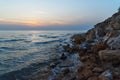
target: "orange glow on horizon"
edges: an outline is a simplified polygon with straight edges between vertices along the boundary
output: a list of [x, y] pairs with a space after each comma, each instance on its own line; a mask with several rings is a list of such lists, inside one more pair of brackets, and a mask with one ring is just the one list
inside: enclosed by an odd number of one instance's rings
[[43, 22], [38, 21], [34, 20], [30, 20], [26, 21], [22, 21], [21, 23], [22, 23], [29, 26], [40, 26], [44, 25]]
[[21, 25], [34, 26], [44, 26], [45, 25], [43, 21], [35, 20], [0, 20], [0, 24], [10, 24], [15, 25], [13, 24], [18, 25], [20, 24]]
[[30, 19], [25, 19], [27, 20], [23, 19], [6, 19], [4, 20], [0, 20], [0, 24], [14, 25], [23, 25], [31, 27], [36, 27], [40, 26], [38, 27], [42, 26], [40, 27], [51, 26], [63, 25], [67, 25], [72, 24], [75, 22], [71, 20], [61, 20], [57, 19], [49, 20], [40, 20], [32, 19], [34, 20]]

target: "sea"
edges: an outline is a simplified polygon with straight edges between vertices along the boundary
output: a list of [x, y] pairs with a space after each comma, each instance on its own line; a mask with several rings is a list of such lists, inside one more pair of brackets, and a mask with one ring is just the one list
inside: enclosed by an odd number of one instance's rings
[[38, 80], [32, 77], [36, 77], [37, 74], [39, 74], [39, 78], [41, 74], [41, 78], [37, 79], [39, 80], [44, 80], [43, 74], [45, 74], [41, 71], [47, 68], [49, 64], [55, 60], [58, 54], [60, 54], [58, 48], [61, 43], [65, 42], [74, 34], [80, 33], [85, 31], [0, 31], [0, 80]]

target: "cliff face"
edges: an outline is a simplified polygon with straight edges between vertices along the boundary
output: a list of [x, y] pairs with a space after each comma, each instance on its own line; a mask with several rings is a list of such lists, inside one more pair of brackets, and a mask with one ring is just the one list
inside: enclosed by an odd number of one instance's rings
[[[111, 17], [102, 22], [95, 25], [94, 28], [93, 28], [82, 34], [78, 34], [71, 37], [71, 41], [66, 44], [66, 47], [65, 45], [63, 46], [64, 50], [64, 54], [63, 52], [60, 58], [62, 61], [58, 64], [54, 66], [58, 66], [53, 69], [55, 74], [54, 76], [54, 80], [120, 80], [120, 11], [116, 13]], [[70, 57], [72, 56], [76, 56], [77, 57]], [[54, 71], [57, 70], [56, 72]], [[75, 54], [79, 54], [77, 55]]]
[[[113, 16], [100, 23], [96, 24], [93, 28], [87, 31], [87, 33], [79, 35], [76, 35], [73, 37], [72, 38], [73, 43], [75, 47], [77, 46], [78, 53], [80, 56], [80, 60], [83, 62], [84, 66], [81, 70], [81, 67], [78, 72], [78, 73], [80, 77], [78, 80], [120, 80], [120, 47], [120, 11], [116, 12], [118, 13], [113, 14]], [[86, 71], [87, 69], [87, 73]]]
[[101, 23], [97, 23], [99, 24], [95, 25], [95, 28], [100, 28], [105, 29], [106, 32], [112, 30], [120, 30], [120, 11], [118, 12], [114, 14], [112, 14], [114, 15], [103, 22]]
[[[116, 47], [113, 45], [118, 45], [116, 44], [119, 43], [120, 44], [119, 42], [120, 42], [118, 39], [118, 38], [120, 34], [120, 11], [116, 12], [118, 13], [113, 14], [113, 16], [109, 18], [102, 22], [95, 25], [94, 28], [90, 29], [86, 34], [87, 39], [85, 40], [92, 40], [96, 41], [94, 40], [99, 41], [106, 41], [111, 48], [119, 49], [118, 48], [117, 46]], [[113, 40], [114, 37], [115, 40]], [[119, 46], [120, 49], [120, 45]]]
[[109, 18], [102, 22], [95, 25], [94, 28], [91, 29], [87, 31], [87, 33], [76, 35], [72, 37], [72, 41], [74, 45], [75, 46], [71, 49], [74, 49], [73, 52], [78, 52], [78, 53], [80, 56], [80, 60], [83, 62], [84, 66], [78, 70], [79, 77], [80, 78], [76, 80], [120, 80], [120, 47], [120, 11], [118, 11], [118, 12], [112, 15], [113, 16]]

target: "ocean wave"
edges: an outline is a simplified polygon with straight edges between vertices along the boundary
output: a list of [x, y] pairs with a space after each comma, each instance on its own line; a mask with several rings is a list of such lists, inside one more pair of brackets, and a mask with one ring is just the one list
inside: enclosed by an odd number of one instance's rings
[[14, 50], [14, 48], [6, 47], [0, 47], [0, 49], [7, 50]]
[[26, 39], [11, 39], [9, 40], [0, 40], [0, 42], [15, 42], [20, 41], [24, 41]]
[[59, 42], [61, 40], [52, 40], [52, 41], [40, 42], [36, 42], [33, 44], [47, 44], [55, 42]]
[[[39, 71], [39, 69], [43, 70], [47, 65], [49, 65], [50, 61], [52, 62], [52, 59], [56, 58], [57, 54], [59, 54], [58, 50], [57, 52], [58, 44], [66, 40], [70, 34], [62, 32], [52, 32], [54, 33], [49, 32], [41, 33], [42, 32], [36, 33], [28, 33], [22, 32], [18, 33], [14, 32], [16, 33], [12, 36], [9, 36], [12, 34], [8, 33], [4, 36], [1, 35], [0, 44], [0, 62], [3, 62], [1, 63], [0, 64], [0, 70], [1, 68], [0, 75], [0, 80], [30, 80], [30, 79], [26, 79], [26, 76], [28, 78], [35, 72], [35, 73]], [[40, 70], [39, 74], [43, 75], [43, 74]], [[39, 63], [38, 65], [36, 64], [33, 65], [33, 63]], [[42, 76], [41, 79], [43, 78]], [[37, 73], [36, 75], [38, 75]], [[25, 79], [23, 79], [24, 77]], [[41, 42], [42, 41], [44, 42]], [[48, 64], [47, 63], [48, 61]], [[5, 69], [2, 69], [3, 68]]]
[[42, 66], [47, 67], [49, 64], [49, 62], [44, 63], [46, 62], [43, 63], [35, 63], [31, 64], [28, 66], [21, 69], [20, 69], [13, 71], [5, 73], [1, 75], [0, 76], [0, 80], [9, 80], [7, 79], [12, 80], [31, 80], [31, 78], [36, 72], [36, 75], [41, 73], [37, 73], [38, 70], [42, 72], [42, 71], [45, 72], [42, 70], [41, 69]]
[[60, 36], [55, 36], [43, 35], [39, 35], [39, 37], [50, 38], [58, 38]]
[[27, 50], [27, 48], [21, 47], [15, 48], [17, 47], [0, 47], [0, 51], [7, 51], [5, 50], [9, 51], [20, 50]]
[[31, 41], [26, 40], [23, 42], [28, 43], [33, 42]]

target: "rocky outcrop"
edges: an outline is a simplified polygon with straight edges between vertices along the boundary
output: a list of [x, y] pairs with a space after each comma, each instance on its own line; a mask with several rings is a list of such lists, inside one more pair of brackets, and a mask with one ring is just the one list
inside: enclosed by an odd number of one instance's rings
[[95, 28], [99, 28], [104, 29], [105, 33], [106, 32], [113, 30], [119, 30], [120, 28], [119, 24], [120, 26], [120, 12], [116, 12], [118, 13], [113, 14], [113, 16], [104, 21], [104, 22], [96, 24], [95, 27]]
[[120, 11], [116, 13], [113, 15], [113, 16], [102, 22], [95, 25], [95, 27], [91, 29], [86, 33], [88, 35], [86, 36], [88, 40], [91, 39], [95, 39], [100, 40], [98, 39], [103, 39], [104, 36], [108, 33], [112, 31], [116, 31], [120, 30]]
[[52, 71], [53, 73], [51, 77], [50, 76], [50, 80], [72, 80], [77, 79], [78, 75], [78, 71], [77, 73], [78, 68], [82, 67], [83, 65], [83, 64], [79, 59], [79, 55], [77, 54], [70, 55], [68, 54], [66, 59], [62, 60], [64, 59], [60, 60], [62, 59], [59, 60], [60, 63], [56, 65], [57, 66], [53, 68]]
[[120, 65], [120, 11], [116, 13], [113, 16], [102, 22], [95, 25], [95, 27], [91, 29], [86, 33], [85, 34], [84, 38], [86, 38], [81, 42], [83, 43], [79, 43], [79, 45], [86, 44], [91, 45], [91, 48], [86, 47], [85, 50], [83, 45], [83, 48], [79, 48], [80, 59], [83, 63], [84, 64], [84, 68], [78, 70], [80, 78], [77, 80], [93, 80], [120, 80], [120, 71], [118, 70], [120, 66], [119, 63]]
[[[120, 11], [119, 11], [113, 15], [113, 16], [102, 22], [95, 25], [95, 27], [89, 30], [85, 33], [72, 36], [71, 39], [72, 46], [68, 45], [64, 46], [64, 51], [68, 53], [67, 55], [63, 54], [62, 54], [61, 58], [62, 62], [58, 64], [57, 65], [54, 69], [57, 71], [53, 71], [58, 75], [54, 75], [55, 79], [56, 80], [120, 80]], [[75, 57], [76, 53], [79, 54]], [[82, 67], [81, 65], [82, 63]]]

